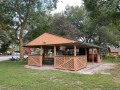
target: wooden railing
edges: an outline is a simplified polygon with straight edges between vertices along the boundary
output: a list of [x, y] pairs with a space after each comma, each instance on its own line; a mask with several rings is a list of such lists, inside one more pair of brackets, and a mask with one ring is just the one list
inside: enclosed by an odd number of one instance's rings
[[77, 68], [76, 67], [77, 70], [87, 67], [87, 56], [83, 56], [85, 55], [81, 56], [76, 56]]
[[28, 56], [28, 65], [37, 66], [42, 66], [42, 56]]
[[[57, 69], [61, 69], [72, 70], [78, 70], [86, 67], [87, 65], [87, 56], [57, 56], [53, 59], [55, 59], [54, 63], [54, 67]], [[29, 56], [28, 59], [28, 65], [38, 66], [42, 66], [42, 56]]]
[[55, 63], [55, 68], [64, 69], [70, 70], [74, 70], [74, 56], [56, 56], [55, 58], [55, 62], [54, 65]]
[[87, 56], [56, 56], [55, 59], [55, 63], [54, 61], [55, 67], [56, 68], [60, 69], [73, 70], [78, 70], [86, 67], [87, 65]]

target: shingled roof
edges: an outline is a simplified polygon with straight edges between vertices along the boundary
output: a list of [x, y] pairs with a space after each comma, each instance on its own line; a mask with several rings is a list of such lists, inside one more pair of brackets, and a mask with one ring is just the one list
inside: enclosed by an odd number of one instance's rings
[[109, 47], [107, 48], [111, 51], [109, 52], [120, 52], [120, 48], [118, 48]]
[[54, 34], [45, 33], [41, 35], [35, 39], [30, 42], [26, 45], [24, 46], [29, 47], [42, 46], [50, 45], [54, 45], [67, 44], [72, 44], [76, 43], [78, 45], [87, 47], [94, 48], [94, 47], [97, 48], [101, 48], [101, 47], [96, 45], [82, 42], [70, 39], [59, 36], [53, 35]]
[[72, 43], [76, 42], [76, 41], [65, 38], [58, 36], [47, 33], [45, 33], [41, 35], [32, 41], [27, 44], [26, 46], [32, 46], [37, 45], [35, 46], [40, 45], [48, 45], [61, 44]]

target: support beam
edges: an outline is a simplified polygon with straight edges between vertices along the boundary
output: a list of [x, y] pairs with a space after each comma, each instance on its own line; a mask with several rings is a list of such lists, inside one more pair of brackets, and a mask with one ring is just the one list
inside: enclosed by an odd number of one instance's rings
[[94, 54], [92, 54], [92, 62], [94, 65]]
[[40, 48], [40, 54], [41, 56], [43, 51], [42, 50], [42, 45]]
[[43, 48], [42, 55], [42, 63], [46, 62], [45, 61], [45, 56], [46, 48]]
[[87, 48], [85, 48], [85, 52], [86, 58], [86, 65], [85, 65], [87, 68], [87, 63], [89, 58], [87, 54], [89, 54], [87, 52]]
[[56, 66], [56, 46], [54, 46], [54, 69]]
[[43, 60], [42, 55], [43, 51], [42, 50], [42, 45], [40, 48], [40, 66], [42, 66], [42, 60], [43, 62], [42, 58]]
[[101, 54], [100, 49], [101, 48], [97, 48], [97, 62], [99, 62], [97, 63], [102, 62], [102, 58], [100, 54]]
[[94, 65], [94, 51], [92, 47], [92, 62]]
[[76, 56], [76, 45], [74, 45], [74, 56]]
[[76, 55], [76, 45], [74, 45], [74, 70], [76, 71], [77, 70], [77, 66]]

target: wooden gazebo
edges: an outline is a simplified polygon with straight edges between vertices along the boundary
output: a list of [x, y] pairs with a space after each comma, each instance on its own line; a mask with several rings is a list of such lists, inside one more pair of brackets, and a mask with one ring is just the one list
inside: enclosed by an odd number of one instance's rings
[[[31, 53], [28, 57], [28, 65], [40, 66], [41, 68], [45, 63], [46, 65], [45, 61], [47, 61], [51, 62], [53, 59], [53, 62], [54, 68], [58, 69], [75, 70], [75, 71], [83, 68], [87, 67], [87, 62], [90, 62], [88, 61], [95, 63], [93, 62], [98, 62], [98, 63], [102, 61], [101, 57], [100, 56], [100, 48], [99, 46], [86, 43], [84, 43], [77, 41], [69, 39], [54, 35], [47, 33], [45, 33], [43, 34], [27, 44], [26, 47], [33, 48], [39, 48], [40, 51], [38, 55], [31, 55]], [[53, 55], [48, 55], [48, 51], [50, 51], [51, 49], [51, 54], [53, 51]]]

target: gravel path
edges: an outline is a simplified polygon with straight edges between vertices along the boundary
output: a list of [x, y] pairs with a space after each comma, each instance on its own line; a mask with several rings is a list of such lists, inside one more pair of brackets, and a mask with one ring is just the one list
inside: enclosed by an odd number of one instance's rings
[[87, 68], [83, 69], [82, 69], [76, 72], [83, 74], [94, 74], [98, 73], [105, 74], [111, 74], [107, 72], [105, 72], [106, 70], [114, 68], [117, 64], [111, 63], [99, 63], [101, 64], [89, 65]]

